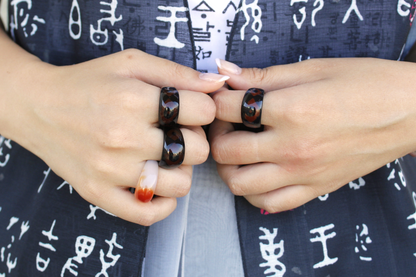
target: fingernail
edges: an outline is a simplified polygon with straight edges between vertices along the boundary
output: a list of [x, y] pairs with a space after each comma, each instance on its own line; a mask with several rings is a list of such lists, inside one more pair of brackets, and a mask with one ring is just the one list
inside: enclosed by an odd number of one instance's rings
[[153, 197], [157, 182], [158, 176], [158, 165], [157, 161], [151, 160], [147, 160], [143, 168], [136, 188], [135, 195], [137, 199], [145, 203], [150, 201]]
[[235, 75], [239, 75], [242, 73], [242, 69], [240, 67], [233, 63], [220, 59], [217, 58], [216, 61], [216, 65], [217, 63], [218, 68], [222, 69]]
[[222, 82], [227, 80], [231, 77], [219, 74], [211, 73], [201, 73], [199, 76], [200, 79], [213, 82]]

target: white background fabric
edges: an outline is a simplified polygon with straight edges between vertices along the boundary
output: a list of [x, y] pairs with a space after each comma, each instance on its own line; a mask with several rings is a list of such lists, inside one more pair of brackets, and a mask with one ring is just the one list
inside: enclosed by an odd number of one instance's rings
[[[228, 188], [222, 181], [217, 173], [215, 162], [211, 157], [206, 163], [194, 167], [192, 187], [189, 196], [178, 200], [178, 207], [173, 214], [166, 219], [150, 227], [146, 253], [144, 277], [175, 277], [220, 276], [237, 277], [244, 276], [234, 205], [234, 197]], [[232, 30], [227, 24], [227, 20], [233, 20], [235, 15], [235, 9], [229, 8], [226, 13], [222, 13], [229, 2], [214, 0], [208, 1], [190, 0], [189, 5], [194, 33], [196, 28], [205, 31], [208, 25], [215, 21], [215, 29], [211, 33], [210, 41], [195, 41], [196, 49], [202, 49], [197, 62], [197, 68], [202, 71], [217, 72], [215, 58], [224, 59], [226, 53], [227, 33]], [[235, 1], [237, 8], [239, 1]], [[216, 11], [209, 11], [209, 7]], [[202, 52], [211, 53], [203, 55]]]

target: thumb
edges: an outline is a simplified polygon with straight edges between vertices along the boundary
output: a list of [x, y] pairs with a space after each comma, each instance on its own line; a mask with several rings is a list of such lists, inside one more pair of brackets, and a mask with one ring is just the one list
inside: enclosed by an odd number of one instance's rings
[[216, 59], [219, 73], [224, 75], [231, 76], [227, 83], [229, 86], [236, 90], [246, 90], [250, 88], [260, 88], [266, 91], [269, 91], [298, 85], [307, 81], [304, 74], [302, 72], [309, 75], [305, 66], [306, 61], [299, 63], [284, 65], [273, 66], [262, 69], [258, 68], [241, 68], [235, 64], [221, 59]]
[[121, 52], [127, 64], [128, 75], [158, 87], [165, 87], [167, 86], [182, 90], [188, 90], [208, 93], [216, 91], [224, 85], [225, 81], [230, 78], [227, 76], [210, 73], [201, 73], [193, 69], [162, 58], [157, 57], [135, 49], [130, 49]]

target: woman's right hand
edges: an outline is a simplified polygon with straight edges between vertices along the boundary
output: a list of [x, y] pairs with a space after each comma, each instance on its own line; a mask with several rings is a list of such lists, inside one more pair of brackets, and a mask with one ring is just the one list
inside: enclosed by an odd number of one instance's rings
[[[200, 78], [200, 73], [194, 70], [137, 50], [127, 50], [76, 65], [58, 67], [44, 63], [36, 59], [31, 59], [17, 72], [9, 68], [7, 72], [9, 78], [5, 87], [9, 92], [0, 94], [7, 105], [0, 121], [3, 125], [2, 135], [12, 139], [45, 161], [54, 172], [71, 184], [84, 199], [126, 220], [143, 225], [150, 225], [168, 216], [176, 207], [176, 197], [181, 197], [188, 193], [191, 184], [192, 166], [204, 162], [209, 155], [209, 145], [201, 127], [214, 121], [216, 109], [213, 101], [206, 93], [214, 91], [223, 86], [224, 82], [211, 73]], [[178, 120], [186, 143], [186, 153], [183, 164], [179, 168], [168, 170], [159, 168], [159, 178], [155, 193], [158, 197], [145, 204], [137, 200], [129, 189], [136, 186], [142, 168], [146, 160], [159, 160], [162, 154], [163, 132], [158, 126], [158, 114], [160, 89], [164, 86], [172, 86], [177, 88], [180, 94], [180, 112]]]

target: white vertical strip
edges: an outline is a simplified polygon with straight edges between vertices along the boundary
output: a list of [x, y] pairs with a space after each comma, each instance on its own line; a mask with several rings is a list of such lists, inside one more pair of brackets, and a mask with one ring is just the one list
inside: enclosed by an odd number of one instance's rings
[[193, 182], [190, 194], [190, 198], [188, 214], [188, 222], [186, 238], [185, 261], [185, 277], [206, 276], [216, 276], [239, 277], [244, 276], [241, 253], [238, 234], [236, 214], [233, 195], [217, 174], [215, 161], [210, 157], [203, 165], [195, 166], [193, 176]]
[[144, 267], [144, 277], [178, 277], [184, 239], [187, 223], [187, 218], [189, 198], [189, 193], [186, 197], [178, 198], [178, 204], [176, 209], [170, 216], [163, 220], [152, 225], [149, 229], [149, 234], [147, 243]]
[[7, 32], [8, 28], [8, 0], [0, 0], [0, 17]]

